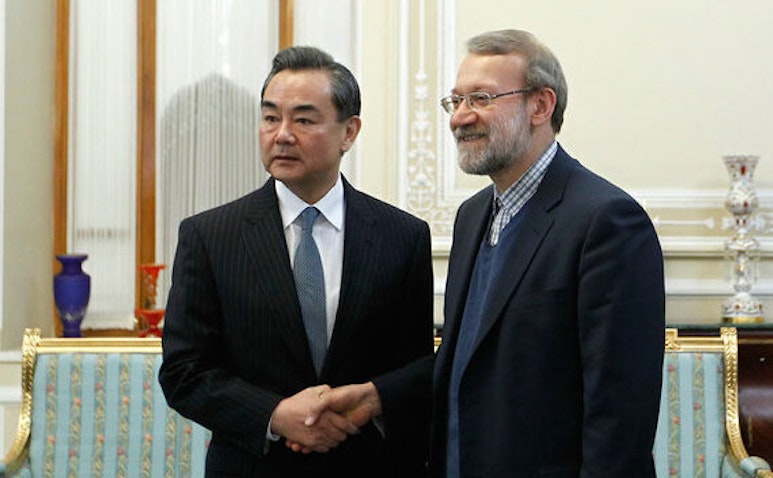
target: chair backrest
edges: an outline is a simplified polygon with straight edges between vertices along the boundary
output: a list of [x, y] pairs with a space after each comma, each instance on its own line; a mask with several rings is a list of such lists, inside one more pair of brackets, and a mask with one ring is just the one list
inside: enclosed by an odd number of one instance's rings
[[113, 338], [77, 339], [41, 338], [39, 328], [26, 332], [23, 346], [22, 409], [19, 430], [13, 448], [20, 448], [31, 476], [203, 476], [206, 451], [210, 438], [210, 432], [168, 408], [156, 376], [162, 360], [160, 339]]
[[666, 329], [663, 381], [659, 419], [653, 452], [658, 477], [689, 477], [752, 476], [743, 474], [742, 468], [755, 469], [758, 462], [747, 453], [741, 438], [738, 414], [738, 352], [737, 333], [735, 327], [721, 327], [719, 336], [678, 336], [678, 329]]

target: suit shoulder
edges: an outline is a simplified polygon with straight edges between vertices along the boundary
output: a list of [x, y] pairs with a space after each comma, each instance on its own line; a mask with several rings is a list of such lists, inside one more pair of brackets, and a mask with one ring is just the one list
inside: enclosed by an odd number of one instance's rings
[[574, 183], [576, 187], [568, 189], [570, 194], [582, 195], [584, 202], [594, 203], [619, 202], [632, 202], [638, 205], [638, 201], [634, 198], [626, 191], [616, 184], [581, 165], [573, 176]]
[[253, 201], [257, 191], [253, 191], [241, 197], [226, 203], [205, 210], [194, 214], [182, 220], [181, 223], [209, 224], [215, 222], [221, 222], [225, 220], [231, 220], [235, 217], [243, 215], [248, 208], [248, 205]]
[[638, 205], [637, 201], [627, 192], [609, 180], [596, 173], [560, 149], [548, 170], [539, 191], [547, 193], [547, 197], [564, 196], [564, 199], [577, 206], [584, 206], [593, 209], [609, 202], [622, 203], [630, 202]]
[[626, 222], [635, 221], [654, 231], [651, 221], [647, 212], [637, 200], [624, 190], [610, 181], [579, 164], [573, 168], [561, 195], [562, 199], [556, 203], [542, 198], [541, 205], [554, 204], [544, 208], [552, 215], [563, 224], [571, 224], [582, 227], [588, 227], [592, 224], [599, 224], [618, 221], [622, 217], [626, 218]]
[[424, 220], [410, 213], [391, 204], [360, 191], [353, 191], [355, 195], [359, 196], [359, 200], [370, 208], [372, 212], [379, 220], [404, 224], [413, 227], [424, 228], [428, 228], [428, 223]]
[[458, 211], [459, 213], [463, 213], [469, 209], [477, 211], [492, 203], [493, 199], [493, 185], [488, 185], [470, 197], [464, 200], [460, 205]]

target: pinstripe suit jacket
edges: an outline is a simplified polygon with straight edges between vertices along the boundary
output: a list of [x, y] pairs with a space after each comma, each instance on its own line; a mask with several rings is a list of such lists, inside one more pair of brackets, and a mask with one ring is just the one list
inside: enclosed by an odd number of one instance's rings
[[[233, 202], [181, 221], [163, 338], [164, 360], [159, 379], [170, 406], [214, 432], [207, 459], [208, 476], [306, 476], [327, 471], [343, 476], [394, 476], [398, 473], [419, 476], [424, 467], [427, 435], [420, 424], [428, 421], [431, 374], [410, 372], [404, 365], [432, 352], [432, 278], [429, 228], [425, 222], [358, 191], [344, 180], [345, 232], [341, 295], [334, 329], [321, 376], [317, 378], [309, 352], [272, 178], [263, 187]], [[371, 424], [327, 454], [295, 455], [281, 443], [268, 443], [265, 436], [271, 413], [281, 399], [320, 382], [334, 386], [368, 381], [373, 379], [382, 398], [386, 439]]]

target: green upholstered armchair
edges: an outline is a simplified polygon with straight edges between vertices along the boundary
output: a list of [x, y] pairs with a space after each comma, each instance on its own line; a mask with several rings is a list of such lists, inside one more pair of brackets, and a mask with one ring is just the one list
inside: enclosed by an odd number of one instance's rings
[[206, 452], [210, 437], [209, 431], [184, 418], [168, 407], [156, 379], [161, 360], [161, 339], [113, 338], [89, 339], [41, 338], [39, 329], [27, 329], [23, 341], [22, 386], [23, 394], [17, 433], [10, 451], [0, 465], [0, 477], [96, 477], [109, 476], [140, 477], [203, 476]]
[[679, 336], [677, 329], [666, 329], [662, 395], [658, 427], [653, 451], [658, 478], [733, 477], [773, 477], [767, 462], [760, 458], [749, 456], [742, 441], [739, 422], [738, 389], [738, 356], [737, 333], [735, 327], [721, 327], [719, 336]]

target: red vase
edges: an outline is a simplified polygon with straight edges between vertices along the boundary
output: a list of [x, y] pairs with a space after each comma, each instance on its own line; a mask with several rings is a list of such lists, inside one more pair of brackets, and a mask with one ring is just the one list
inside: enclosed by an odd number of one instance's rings
[[140, 337], [162, 337], [162, 329], [161, 325], [165, 313], [165, 309], [138, 309], [134, 311], [136, 316], [144, 320], [144, 323], [148, 325], [139, 334]]

